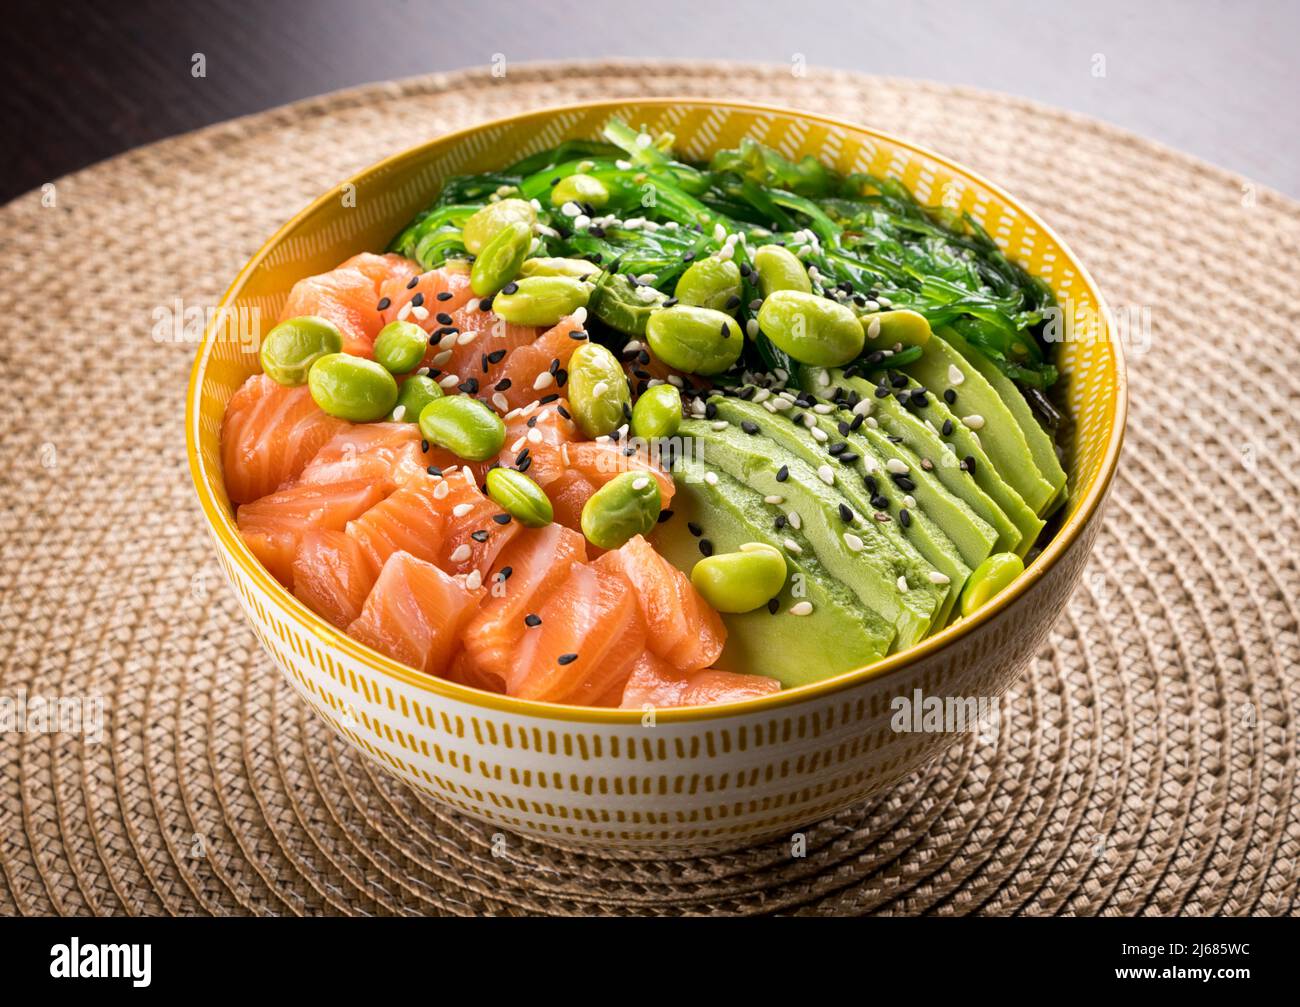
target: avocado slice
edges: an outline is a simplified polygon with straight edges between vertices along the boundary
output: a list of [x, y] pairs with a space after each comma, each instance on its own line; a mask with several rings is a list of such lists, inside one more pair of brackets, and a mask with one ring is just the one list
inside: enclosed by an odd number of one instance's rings
[[[885, 470], [887, 462], [877, 456], [871, 446], [855, 435], [842, 436], [831, 414], [799, 409], [772, 413], [752, 401], [714, 396], [711, 400], [718, 418], [737, 424], [748, 421], [767, 433], [784, 449], [794, 452], [813, 467], [827, 462], [854, 471], [858, 477], [837, 481], [836, 486], [859, 518], [855, 524], [871, 523], [899, 550], [907, 554], [909, 544], [921, 558], [948, 580], [937, 585], [942, 591], [935, 619], [935, 626], [943, 626], [970, 571], [947, 536], [931, 522], [915, 502], [909, 508], [903, 501], [908, 495]], [[825, 434], [825, 442], [820, 444], [807, 424], [811, 423]], [[877, 507], [871, 501], [876, 495], [885, 506]], [[869, 493], [866, 479], [869, 475], [875, 490]], [[902, 525], [902, 510], [907, 510], [907, 526]], [[842, 453], [831, 453], [832, 446], [840, 447]]]
[[1056, 495], [1040, 513], [1043, 518], [1048, 516], [1068, 497], [1067, 476], [1059, 459], [1054, 439], [1039, 422], [1017, 385], [998, 368], [994, 362], [974, 348], [958, 333], [950, 329], [941, 329], [937, 334], [964, 358], [965, 363], [982, 375], [1004, 403], [1022, 430], [1035, 462], [1044, 478], [1056, 489]]
[[[1044, 478], [1019, 423], [998, 393], [982, 374], [960, 353], [942, 339], [932, 339], [925, 345], [920, 359], [899, 369], [940, 399], [949, 389], [957, 396], [950, 408], [956, 422], [966, 429], [966, 420], [977, 416], [983, 424], [974, 428], [980, 445], [1006, 483], [1012, 487], [1038, 516], [1056, 499], [1060, 488]], [[959, 372], [962, 380], [952, 381]]]
[[[788, 537], [802, 545], [801, 555], [786, 555], [790, 575], [778, 598], [775, 614], [766, 608], [740, 614], [721, 614], [727, 630], [727, 642], [718, 663], [721, 668], [775, 677], [786, 687], [802, 685], [874, 663], [887, 654], [894, 637], [893, 627], [876, 613], [862, 608], [855, 595], [826, 572], [801, 532], [788, 529], [779, 533], [773, 529], [771, 509], [757, 492], [687, 456], [677, 460], [673, 472], [676, 485], [671, 518], [657, 526], [650, 538], [657, 551], [687, 575], [701, 556], [700, 542], [706, 538], [716, 552], [733, 552], [746, 542], [763, 542], [785, 551], [783, 540]], [[811, 604], [811, 613], [796, 617], [789, 609], [802, 600]]]
[[[723, 421], [684, 421], [679, 432], [701, 448], [704, 464], [725, 472], [764, 496], [782, 497], [781, 511], [798, 515], [790, 522], [799, 524], [825, 569], [854, 592], [863, 604], [894, 624], [897, 650], [911, 646], [928, 634], [943, 597], [942, 589], [928, 580], [929, 567], [914, 549], [901, 550], [879, 531], [874, 522], [855, 520], [851, 526], [842, 520], [839, 507], [847, 502], [835, 487], [823, 481], [818, 470], [769, 437], [748, 433]], [[840, 482], [847, 476], [837, 462], [827, 464], [833, 481]], [[862, 549], [851, 548], [844, 537], [845, 531], [857, 534]]]
[[[846, 376], [841, 370], [827, 372], [824, 385], [817, 373], [809, 369], [803, 377], [824, 394], [835, 396], [837, 388], [874, 401], [873, 416], [886, 434], [895, 437], [933, 465], [933, 469], [948, 490], [963, 499], [997, 530], [999, 537], [997, 551], [1013, 551], [1022, 556], [1032, 547], [1044, 524], [1015, 491], [1000, 476], [979, 444], [950, 412], [941, 400], [927, 395], [927, 418], [923, 419], [898, 401], [897, 395], [876, 397], [877, 386], [864, 379]], [[967, 456], [975, 459], [976, 469], [973, 480], [961, 467], [959, 460]], [[952, 422], [950, 444], [941, 433], [945, 421]], [[910, 392], [921, 387], [909, 379], [906, 390]]]

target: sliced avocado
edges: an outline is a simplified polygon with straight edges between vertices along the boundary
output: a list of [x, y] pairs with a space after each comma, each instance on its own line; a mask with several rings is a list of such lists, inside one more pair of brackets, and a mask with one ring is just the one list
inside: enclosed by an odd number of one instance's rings
[[[777, 602], [775, 615], [766, 607], [747, 613], [721, 615], [729, 635], [718, 665], [729, 670], [772, 676], [788, 687], [810, 683], [874, 663], [887, 654], [894, 636], [893, 627], [874, 612], [862, 609], [856, 596], [824, 570], [802, 533], [788, 529], [780, 534], [773, 529], [771, 511], [758, 493], [686, 456], [674, 465], [675, 492], [670, 519], [656, 527], [650, 540], [664, 557], [688, 575], [701, 556], [700, 542], [707, 539], [715, 552], [733, 552], [746, 542], [763, 542], [785, 551], [783, 540], [788, 537], [802, 544], [801, 555], [786, 555], [790, 574]], [[790, 613], [791, 607], [806, 600], [813, 610], [803, 617]]]
[[[711, 400], [718, 418], [738, 425], [746, 421], [759, 427], [786, 450], [793, 452], [814, 467], [827, 463], [853, 471], [858, 477], [837, 480], [836, 486], [853, 512], [860, 537], [867, 534], [865, 526], [888, 539], [904, 555], [914, 550], [918, 558], [948, 578], [947, 584], [937, 584], [941, 599], [936, 611], [935, 626], [943, 626], [971, 568], [965, 565], [952, 542], [915, 505], [908, 509], [903, 501], [906, 494], [883, 469], [886, 461], [877, 457], [870, 445], [853, 435], [840, 436], [835, 419], [829, 414], [795, 408], [802, 421], [793, 423], [794, 413], [772, 413], [751, 401], [714, 396]], [[884, 508], [875, 506], [864, 478], [874, 471], [871, 477]], [[808, 426], [809, 421], [827, 436], [824, 443], [819, 443]], [[907, 526], [902, 525], [901, 510], [908, 510]], [[831, 453], [830, 446], [839, 446], [843, 453]], [[934, 582], [928, 569], [925, 577]]]
[[1067, 476], [1060, 462], [1054, 440], [1038, 421], [1020, 389], [987, 357], [969, 345], [964, 338], [951, 329], [942, 329], [937, 333], [976, 370], [987, 380], [1020, 426], [1040, 473], [1056, 490], [1056, 495], [1040, 513], [1043, 518], [1048, 515], [1067, 498]]
[[[1002, 480], [981, 448], [939, 400], [929, 394], [927, 409], [933, 416], [928, 422], [899, 402], [896, 395], [876, 397], [877, 386], [862, 378], [849, 377], [837, 370], [827, 373], [825, 385], [815, 373], [805, 373], [805, 379], [813, 382], [825, 394], [834, 395], [837, 388], [874, 402], [874, 417], [886, 435], [898, 438], [922, 458], [931, 460], [934, 471], [948, 490], [965, 501], [998, 531], [997, 551], [1013, 551], [1023, 556], [1033, 544], [1044, 525], [1013, 489]], [[967, 455], [975, 459], [976, 469], [973, 480], [961, 467], [960, 460]], [[951, 445], [941, 434], [945, 419], [952, 422]], [[920, 387], [909, 381], [908, 391]]]
[[[874, 610], [893, 624], [897, 633], [895, 647], [903, 650], [927, 635], [943, 598], [942, 591], [928, 580], [928, 566], [912, 548], [905, 553], [869, 523], [848, 525], [842, 520], [839, 508], [846, 498], [822, 479], [816, 469], [766, 436], [751, 435], [729, 424], [723, 429], [715, 428], [723, 423], [693, 420], [684, 422], [679, 433], [692, 439], [701, 451], [703, 464], [723, 471], [765, 496], [781, 497], [782, 505], [772, 505], [774, 516], [781, 511], [801, 527], [819, 559], [828, 572], [855, 593], [865, 607]], [[847, 530], [859, 534], [862, 550], [850, 549], [843, 536]], [[830, 475], [837, 483], [846, 477], [838, 464], [830, 464]]]
[[[1041, 514], [1056, 497], [1059, 489], [1043, 477], [1022, 429], [999, 394], [978, 370], [960, 353], [942, 339], [931, 338], [923, 349], [920, 359], [900, 369], [939, 399], [950, 390], [957, 396], [950, 408], [957, 424], [976, 433], [978, 442], [1004, 481], [1013, 488], [1036, 515]], [[965, 424], [977, 420], [980, 425], [968, 429]], [[953, 382], [955, 372], [961, 373], [961, 381]]]

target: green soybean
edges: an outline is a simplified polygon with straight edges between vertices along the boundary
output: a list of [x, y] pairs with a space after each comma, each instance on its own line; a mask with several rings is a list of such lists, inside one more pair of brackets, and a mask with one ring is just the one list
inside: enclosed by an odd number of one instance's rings
[[520, 276], [566, 276], [580, 279], [598, 274], [601, 268], [585, 259], [543, 256], [526, 259], [519, 270]]
[[471, 288], [476, 296], [486, 297], [496, 293], [517, 275], [530, 249], [532, 238], [531, 228], [519, 221], [512, 221], [507, 224], [490, 239], [476, 258], [471, 268]]
[[494, 236], [508, 225], [515, 222], [522, 222], [531, 230], [537, 219], [536, 212], [530, 201], [512, 198], [490, 203], [472, 215], [462, 229], [462, 242], [469, 253], [477, 256]]
[[425, 405], [434, 400], [444, 396], [443, 389], [431, 378], [426, 375], [414, 375], [405, 379], [400, 388], [397, 402], [394, 408], [394, 419], [398, 418], [398, 410], [401, 410], [400, 421], [418, 423], [419, 417]]
[[698, 306], [733, 313], [739, 307], [741, 291], [741, 273], [734, 261], [710, 257], [692, 263], [683, 273], [674, 288], [674, 295], [681, 304]]
[[860, 320], [867, 342], [877, 346], [890, 347], [897, 345], [923, 347], [929, 340], [932, 334], [931, 326], [926, 318], [919, 313], [908, 309], [897, 309], [861, 315]]
[[682, 404], [679, 391], [675, 386], [666, 383], [649, 388], [641, 394], [633, 408], [631, 426], [634, 436], [646, 440], [672, 437], [677, 433], [683, 416]]
[[758, 275], [758, 288], [765, 299], [776, 291], [793, 290], [807, 293], [811, 292], [811, 281], [801, 260], [787, 249], [778, 245], [764, 245], [755, 251], [753, 257], [754, 267]]
[[263, 339], [259, 351], [262, 370], [277, 383], [284, 386], [297, 387], [307, 382], [310, 369], [316, 360], [326, 355], [340, 352], [343, 344], [342, 334], [332, 322], [316, 316], [302, 316], [285, 320], [272, 328]]
[[794, 360], [814, 366], [833, 367], [848, 363], [861, 353], [865, 337], [862, 325], [850, 309], [830, 299], [795, 290], [783, 290], [775, 292], [765, 299], [759, 311], [758, 320], [761, 331]]
[[398, 387], [392, 374], [381, 365], [370, 359], [342, 353], [324, 355], [315, 361], [308, 374], [308, 386], [313, 400], [326, 414], [356, 422], [369, 422], [378, 420], [390, 414], [398, 398]]
[[408, 321], [398, 320], [388, 324], [381, 329], [376, 339], [373, 350], [375, 360], [393, 374], [407, 374], [420, 364], [428, 347], [428, 336], [420, 326]]
[[608, 482], [590, 497], [582, 510], [581, 525], [584, 535], [593, 545], [603, 549], [617, 549], [634, 536], [647, 534], [655, 527], [661, 510], [662, 502], [658, 483], [652, 475], [644, 472], [625, 472]]
[[546, 493], [533, 479], [515, 469], [496, 467], [487, 472], [486, 485], [488, 496], [522, 525], [532, 528], [543, 527], [553, 522], [553, 506]]
[[472, 461], [483, 461], [493, 457], [501, 451], [506, 435], [505, 425], [499, 416], [481, 402], [466, 395], [453, 395], [436, 399], [427, 403], [419, 413], [419, 426], [423, 437], [433, 444], [447, 449], [461, 459]]
[[550, 200], [553, 205], [558, 207], [567, 202], [573, 202], [579, 204], [587, 204], [596, 209], [606, 206], [611, 195], [605, 184], [595, 177], [579, 172], [564, 177], [551, 189]]
[[993, 554], [980, 563], [967, 579], [961, 594], [961, 609], [963, 616], [971, 615], [1004, 589], [1024, 571], [1024, 562], [1017, 554], [1004, 552]]
[[492, 311], [508, 323], [538, 327], [552, 326], [588, 303], [592, 286], [573, 277], [561, 276], [534, 276], [518, 279], [507, 293], [505, 289], [493, 298]]
[[653, 312], [647, 321], [646, 337], [655, 355], [671, 367], [689, 373], [705, 375], [719, 374], [734, 364], [741, 354], [744, 341], [738, 324], [731, 316], [713, 309], [687, 305], [676, 305]]
[[633, 284], [624, 274], [614, 274], [607, 277], [595, 287], [588, 305], [589, 309], [601, 323], [621, 333], [638, 338], [645, 335], [647, 321], [652, 313], [662, 307], [667, 298], [665, 294], [650, 286]]
[[573, 417], [580, 429], [591, 439], [610, 434], [626, 421], [626, 411], [630, 411], [631, 399], [626, 377], [619, 362], [612, 352], [600, 344], [588, 342], [580, 346], [573, 354], [569, 363], [567, 392]]
[[743, 544], [737, 552], [709, 556], [696, 563], [691, 573], [691, 582], [710, 605], [720, 613], [741, 613], [752, 611], [766, 604], [780, 593], [785, 583], [787, 572], [786, 561], [779, 550], [767, 544], [754, 542]]

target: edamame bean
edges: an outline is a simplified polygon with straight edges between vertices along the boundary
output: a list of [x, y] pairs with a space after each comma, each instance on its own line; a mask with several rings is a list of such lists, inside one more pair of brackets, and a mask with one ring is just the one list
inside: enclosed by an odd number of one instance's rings
[[509, 293], [503, 290], [494, 297], [491, 310], [508, 323], [538, 327], [550, 327], [589, 302], [591, 285], [569, 276], [531, 276], [516, 281]]
[[644, 337], [647, 321], [652, 313], [662, 307], [667, 298], [663, 293], [648, 285], [633, 285], [627, 276], [615, 274], [606, 277], [593, 291], [588, 307], [598, 320], [614, 330], [636, 338]]
[[861, 315], [860, 320], [867, 342], [882, 347], [892, 347], [896, 345], [924, 347], [932, 333], [928, 320], [918, 312], [906, 309], [899, 309]]
[[585, 277], [597, 275], [600, 271], [600, 267], [584, 259], [557, 257], [533, 257], [525, 260], [519, 271], [520, 276], [567, 276], [581, 279]]
[[671, 437], [677, 434], [683, 415], [680, 393], [675, 386], [665, 383], [648, 389], [640, 395], [632, 411], [632, 431], [635, 436], [646, 440]]
[[473, 214], [466, 222], [462, 229], [462, 241], [467, 251], [475, 255], [479, 254], [491, 239], [508, 224], [518, 221], [526, 224], [530, 230], [537, 221], [536, 212], [530, 201], [511, 198], [488, 204]]
[[544, 490], [532, 479], [525, 474], [514, 469], [496, 466], [487, 473], [486, 482], [488, 496], [510, 515], [526, 527], [535, 528], [543, 527], [552, 523], [554, 517], [552, 504]]
[[478, 400], [466, 395], [453, 395], [436, 399], [427, 403], [419, 413], [419, 426], [423, 437], [433, 444], [447, 449], [460, 458], [471, 461], [483, 461], [493, 457], [501, 451], [506, 435], [505, 425], [498, 415]]
[[865, 338], [862, 326], [849, 308], [832, 300], [797, 290], [780, 290], [765, 298], [758, 315], [759, 329], [794, 360], [815, 366], [834, 367], [848, 363], [861, 353]]
[[412, 423], [417, 423], [424, 406], [429, 402], [444, 396], [444, 391], [434, 380], [426, 375], [413, 375], [405, 380], [400, 387], [398, 399], [394, 409], [394, 419], [398, 419], [397, 411], [401, 410], [400, 421]]
[[553, 205], [558, 207], [569, 201], [579, 204], [588, 204], [592, 207], [599, 209], [608, 203], [610, 196], [609, 190], [601, 180], [585, 173], [574, 173], [563, 178], [551, 189], [550, 200]]
[[692, 263], [683, 273], [674, 288], [674, 295], [681, 304], [692, 305], [732, 313], [739, 307], [741, 291], [741, 273], [735, 262], [710, 257]]
[[801, 260], [787, 249], [779, 245], [764, 245], [755, 251], [753, 257], [754, 267], [758, 274], [758, 284], [760, 292], [765, 298], [779, 290], [793, 290], [807, 293], [811, 292], [811, 281]]
[[428, 337], [420, 326], [408, 321], [398, 320], [387, 324], [377, 335], [373, 350], [374, 359], [393, 374], [407, 374], [418, 366], [428, 347]]
[[583, 507], [580, 526], [589, 542], [601, 549], [617, 549], [637, 534], [648, 534], [656, 525], [662, 504], [658, 481], [646, 472], [627, 472], [617, 476], [594, 493]]
[[649, 317], [646, 327], [646, 337], [655, 355], [671, 367], [688, 373], [712, 375], [725, 371], [738, 359], [743, 348], [743, 340], [739, 326], [731, 316], [717, 310], [687, 305], [678, 305], [656, 311]]
[[356, 422], [369, 422], [379, 420], [390, 413], [398, 399], [398, 387], [391, 373], [375, 361], [366, 358], [343, 353], [333, 353], [321, 357], [312, 365], [308, 374], [308, 386], [313, 400], [326, 414]]
[[1024, 562], [1017, 554], [1004, 552], [993, 554], [980, 563], [967, 579], [961, 594], [961, 609], [963, 616], [969, 616], [997, 595], [1024, 571]]
[[573, 418], [581, 430], [591, 439], [610, 434], [626, 421], [625, 410], [630, 410], [631, 400], [626, 377], [616, 357], [605, 347], [596, 343], [586, 342], [573, 353], [568, 366], [569, 377], [567, 391]]
[[522, 221], [510, 221], [495, 234], [484, 246], [471, 267], [471, 289], [477, 297], [486, 297], [496, 293], [516, 276], [529, 251], [532, 240], [532, 230]]
[[779, 594], [785, 583], [787, 572], [786, 561], [778, 549], [763, 543], [744, 543], [737, 552], [712, 555], [697, 562], [691, 572], [691, 582], [709, 604], [720, 613], [743, 613], [757, 609]]
[[285, 320], [272, 328], [263, 339], [259, 351], [262, 370], [277, 383], [284, 386], [297, 387], [307, 382], [310, 369], [316, 360], [326, 355], [340, 352], [343, 344], [342, 334], [332, 322], [318, 316], [302, 316]]

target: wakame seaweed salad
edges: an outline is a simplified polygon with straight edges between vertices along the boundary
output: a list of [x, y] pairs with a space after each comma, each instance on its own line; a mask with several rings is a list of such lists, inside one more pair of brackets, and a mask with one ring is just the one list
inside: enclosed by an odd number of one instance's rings
[[[1049, 344], [1043, 341], [1044, 313], [1055, 304], [1049, 287], [1009, 260], [973, 218], [944, 207], [923, 207], [898, 180], [859, 173], [838, 175], [810, 156], [796, 162], [747, 137], [734, 149], [718, 151], [709, 163], [687, 163], [673, 157], [671, 133], [652, 137], [614, 118], [604, 129], [604, 141], [571, 141], [529, 156], [501, 171], [448, 179], [436, 201], [397, 236], [390, 249], [433, 269], [451, 259], [470, 258], [461, 228], [486, 203], [511, 198], [533, 201], [537, 219], [529, 256], [585, 260], [602, 268], [592, 308], [596, 319], [622, 335], [642, 335], [645, 311], [670, 303], [676, 282], [691, 263], [710, 256], [733, 261], [741, 273], [740, 301], [732, 313], [750, 335], [732, 373], [714, 376], [714, 384], [740, 383], [748, 372], [790, 371], [794, 363], [758, 329], [757, 314], [762, 301], [751, 254], [761, 245], [783, 245], [805, 264], [814, 293], [843, 303], [860, 315], [884, 309], [910, 309], [959, 335], [1017, 383], [1040, 414], [1053, 420], [1044, 392], [1058, 379]], [[868, 376], [883, 363], [867, 351], [846, 369]], [[557, 203], [551, 193], [570, 189], [575, 197]], [[887, 362], [895, 367], [908, 361], [902, 356]], [[576, 176], [587, 186], [565, 186]]]

